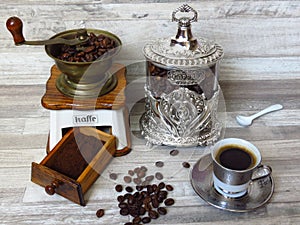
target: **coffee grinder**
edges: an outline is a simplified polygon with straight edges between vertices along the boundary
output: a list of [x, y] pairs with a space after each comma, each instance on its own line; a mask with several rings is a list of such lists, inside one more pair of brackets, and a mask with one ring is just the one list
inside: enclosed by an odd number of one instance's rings
[[[47, 153], [52, 150], [70, 128], [84, 126], [95, 127], [98, 129], [105, 129], [117, 138], [116, 152], [115, 155], [120, 156], [128, 153], [131, 147], [128, 114], [125, 104], [125, 98], [124, 91], [126, 84], [126, 80], [125, 76], [126, 70], [124, 66], [120, 64], [113, 63], [113, 58], [119, 53], [121, 46], [121, 40], [115, 35], [107, 31], [90, 29], [80, 29], [64, 31], [54, 36], [48, 40], [38, 41], [26, 41], [22, 33], [23, 22], [17, 17], [12, 17], [7, 20], [6, 26], [13, 36], [16, 45], [45, 45], [46, 52], [55, 62], [51, 69], [51, 73], [46, 85], [46, 91], [41, 100], [42, 106], [50, 111], [50, 128], [47, 147]], [[113, 42], [115, 46], [104, 54], [104, 56], [94, 60], [74, 61], [68, 61], [58, 57], [65, 46], [76, 46], [76, 48], [84, 48], [84, 44], [89, 42], [89, 34], [92, 33], [96, 35], [101, 35], [107, 39], [98, 40], [97, 45], [110, 45], [106, 42]], [[87, 53], [89, 50], [84, 49]]]

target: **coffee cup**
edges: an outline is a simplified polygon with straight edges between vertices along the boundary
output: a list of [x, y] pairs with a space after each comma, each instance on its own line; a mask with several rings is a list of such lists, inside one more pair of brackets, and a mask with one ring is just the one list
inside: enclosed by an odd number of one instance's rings
[[257, 180], [262, 179], [270, 175], [272, 171], [271, 167], [261, 164], [262, 157], [260, 152], [256, 146], [249, 142], [245, 140], [237, 138], [227, 138], [217, 142], [212, 148], [211, 154], [213, 161], [213, 185], [217, 192], [228, 198], [238, 198], [246, 195], [248, 188], [250, 183]]

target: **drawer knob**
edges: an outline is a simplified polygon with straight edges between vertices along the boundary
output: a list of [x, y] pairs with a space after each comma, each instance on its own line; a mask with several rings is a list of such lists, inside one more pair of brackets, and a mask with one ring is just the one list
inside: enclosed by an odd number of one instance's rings
[[55, 193], [55, 189], [59, 186], [57, 181], [53, 181], [51, 184], [46, 186], [45, 189], [46, 193], [50, 195], [54, 195]]

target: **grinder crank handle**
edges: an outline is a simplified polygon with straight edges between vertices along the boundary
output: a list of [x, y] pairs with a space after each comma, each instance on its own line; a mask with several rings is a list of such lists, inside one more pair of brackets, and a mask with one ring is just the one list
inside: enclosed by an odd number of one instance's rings
[[25, 38], [24, 38], [22, 30], [23, 28], [23, 24], [20, 18], [16, 17], [11, 17], [7, 20], [6, 25], [7, 29], [9, 30], [13, 37], [14, 41], [16, 45], [19, 45], [25, 42]]
[[16, 17], [11, 17], [7, 20], [6, 24], [7, 28], [11, 33], [14, 39], [15, 45], [19, 45], [23, 44], [30, 45], [45, 45], [60, 44], [73, 45], [77, 45], [86, 43], [89, 39], [89, 37], [86, 29], [78, 29], [76, 38], [70, 39], [59, 38], [59, 37], [47, 40], [27, 41], [25, 39], [22, 32], [23, 24], [20, 18]]

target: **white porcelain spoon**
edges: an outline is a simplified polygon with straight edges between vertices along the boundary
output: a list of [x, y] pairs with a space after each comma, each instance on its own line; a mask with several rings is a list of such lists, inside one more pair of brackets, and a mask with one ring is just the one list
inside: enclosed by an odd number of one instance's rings
[[248, 126], [252, 124], [253, 120], [261, 116], [270, 112], [276, 111], [281, 109], [284, 107], [280, 104], [276, 104], [271, 106], [270, 106], [266, 108], [261, 111], [250, 116], [246, 116], [238, 115], [236, 117], [237, 122], [242, 126]]

